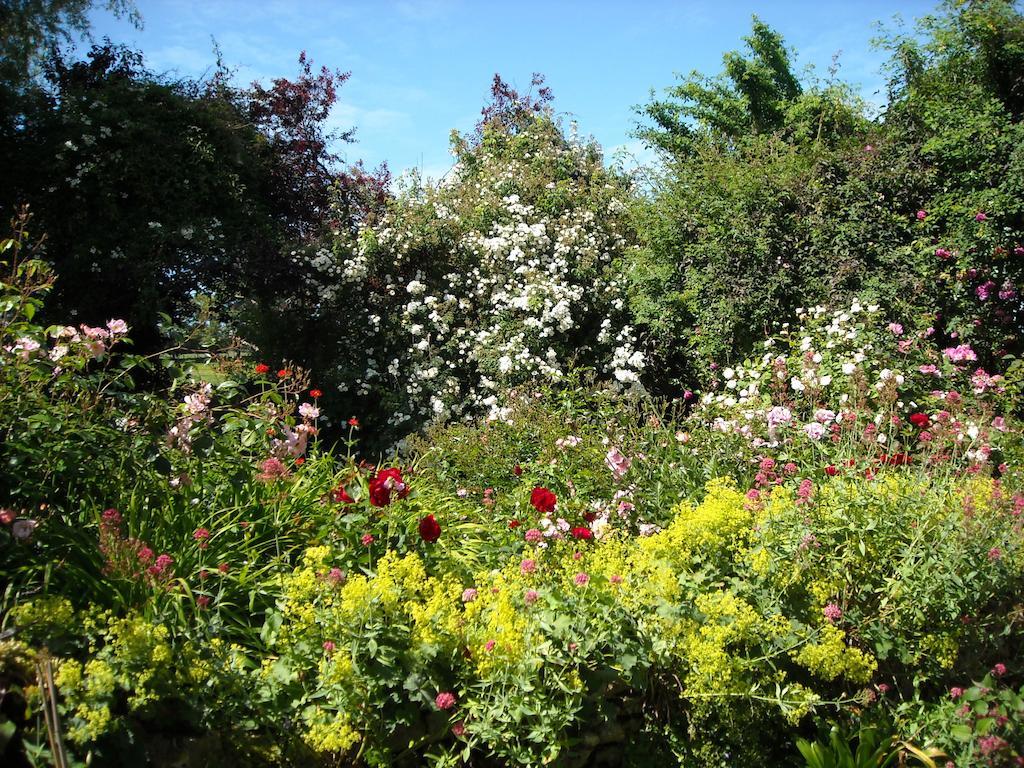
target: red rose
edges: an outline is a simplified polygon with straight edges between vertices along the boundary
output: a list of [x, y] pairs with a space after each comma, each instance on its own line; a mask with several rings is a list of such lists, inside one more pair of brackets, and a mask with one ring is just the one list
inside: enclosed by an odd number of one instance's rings
[[441, 534], [441, 528], [439, 524], [432, 513], [419, 521], [419, 532], [422, 539], [429, 543], [435, 543], [439, 538]]
[[400, 500], [408, 495], [409, 490], [408, 486], [403, 480], [400, 469], [396, 468], [389, 468], [376, 473], [369, 481], [369, 490], [370, 502], [373, 506], [380, 507], [388, 506], [391, 502], [393, 491]]
[[909, 418], [910, 422], [915, 426], [921, 429], [927, 427], [930, 421], [929, 417], [925, 414], [921, 413], [914, 413]]
[[824, 470], [826, 474], [831, 477], [838, 475], [839, 471], [834, 465], [827, 465]]
[[545, 514], [550, 514], [554, 509], [557, 502], [557, 496], [547, 488], [539, 487], [535, 487], [532, 492], [530, 502], [533, 507], [539, 512]]
[[572, 528], [571, 535], [578, 540], [588, 540], [593, 538], [593, 533], [590, 528], [582, 526]]
[[268, 373], [270, 369], [269, 365], [262, 363], [256, 365], [254, 370], [256, 374], [264, 374]]
[[519, 520], [515, 519], [511, 519], [508, 523], [509, 529], [514, 529], [519, 528], [521, 524]]
[[348, 494], [344, 486], [339, 486], [331, 492], [331, 499], [336, 503], [350, 504], [354, 503], [354, 499]]

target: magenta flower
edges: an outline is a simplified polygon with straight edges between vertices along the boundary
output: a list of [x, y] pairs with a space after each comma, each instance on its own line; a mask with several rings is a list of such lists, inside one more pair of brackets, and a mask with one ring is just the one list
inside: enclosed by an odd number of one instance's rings
[[527, 530], [525, 534], [525, 540], [529, 543], [537, 543], [543, 540], [543, 535], [540, 529], [532, 528]]
[[918, 210], [916, 214], [917, 220], [921, 221], [925, 220], [927, 216], [927, 212], [924, 210]]
[[476, 600], [478, 596], [478, 591], [474, 588], [468, 588], [463, 591], [461, 599], [463, 603], [468, 603], [472, 602]]
[[951, 698], [955, 700], [960, 698], [963, 695], [964, 691], [961, 687], [951, 687], [949, 693]]
[[995, 677], [1001, 677], [1006, 674], [1007, 670], [1006, 666], [1002, 663], [998, 663], [991, 669], [991, 674]]
[[987, 215], [983, 212], [979, 212], [975, 216], [975, 221], [979, 222], [983, 222], [988, 219]]
[[584, 586], [589, 583], [590, 578], [588, 574], [584, 572], [579, 572], [574, 576], [574, 581], [577, 586]]
[[824, 617], [831, 622], [834, 623], [838, 621], [842, 618], [843, 613], [840, 607], [835, 603], [829, 603], [824, 607], [823, 612]]
[[537, 568], [536, 561], [532, 559], [525, 559], [521, 562], [520, 569], [522, 574], [526, 575], [535, 573]]
[[525, 592], [524, 597], [524, 601], [529, 605], [536, 603], [539, 598], [539, 594], [536, 590], [530, 589]]

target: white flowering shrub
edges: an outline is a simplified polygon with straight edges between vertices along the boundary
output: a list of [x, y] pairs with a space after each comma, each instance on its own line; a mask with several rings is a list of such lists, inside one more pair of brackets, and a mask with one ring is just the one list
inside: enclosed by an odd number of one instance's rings
[[626, 313], [622, 282], [615, 269], [631, 242], [625, 203], [630, 191], [624, 182], [604, 169], [597, 146], [567, 138], [550, 118], [542, 115], [514, 134], [491, 126], [477, 143], [455, 138], [456, 167], [436, 187], [411, 177], [381, 220], [364, 227], [353, 242], [340, 241], [333, 255], [322, 251], [310, 259], [322, 305], [346, 318], [364, 335], [345, 344], [349, 355], [354, 350], [364, 354], [362, 370], [352, 370], [352, 360], [336, 365], [337, 386], [362, 397], [376, 397], [389, 427], [403, 432], [427, 421], [488, 415], [498, 419], [504, 412], [503, 393], [528, 381], [558, 382], [572, 366], [591, 368], [599, 378], [629, 389], [638, 388], [645, 361]]

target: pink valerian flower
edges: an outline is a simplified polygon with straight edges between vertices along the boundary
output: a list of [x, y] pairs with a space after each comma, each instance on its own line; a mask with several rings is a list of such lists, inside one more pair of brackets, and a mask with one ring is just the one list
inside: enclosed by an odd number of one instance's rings
[[616, 481], [621, 480], [629, 470], [631, 465], [631, 459], [623, 455], [617, 447], [612, 447], [607, 453], [605, 459], [606, 464], [612, 472]]
[[962, 344], [955, 347], [950, 347], [943, 350], [944, 355], [953, 362], [976, 361], [977, 355], [969, 344]]
[[832, 623], [839, 621], [843, 615], [841, 608], [835, 603], [828, 603], [823, 609], [823, 614], [826, 619]]
[[365, 546], [370, 546], [375, 541], [375, 537], [371, 534], [367, 533], [361, 537], [361, 543]]
[[814, 490], [813, 481], [806, 477], [801, 483], [797, 491], [797, 499], [796, 503], [801, 504], [810, 502], [812, 498]]
[[1002, 553], [1000, 547], [992, 547], [988, 552], [988, 557], [990, 561], [997, 561], [1001, 559]]
[[955, 700], [959, 699], [964, 693], [964, 689], [960, 687], [950, 687], [949, 694], [952, 699]]
[[323, 643], [323, 649], [325, 653], [329, 655], [333, 653], [336, 648], [335, 642], [328, 640]]
[[520, 569], [521, 573], [525, 575], [532, 574], [536, 572], [537, 566], [536, 561], [532, 559], [525, 559], [521, 562]]
[[524, 600], [527, 605], [531, 605], [537, 602], [539, 598], [539, 594], [536, 590], [530, 589], [524, 593]]
[[1002, 663], [998, 663], [994, 665], [991, 671], [992, 676], [997, 678], [1001, 677], [1007, 673], [1007, 667]]
[[208, 607], [210, 602], [210, 598], [205, 595], [201, 595], [196, 598], [196, 604], [200, 609], [204, 609]]
[[463, 603], [470, 603], [476, 600], [478, 596], [478, 591], [474, 588], [468, 588], [463, 591], [461, 598]]
[[451, 726], [451, 730], [452, 734], [458, 738], [462, 738], [466, 732], [466, 727], [464, 721], [458, 721]]
[[457, 699], [454, 693], [447, 691], [438, 693], [435, 699], [435, 704], [438, 709], [442, 711], [450, 710], [456, 706]]
[[196, 529], [193, 534], [193, 537], [197, 542], [200, 549], [206, 549], [211, 535], [208, 529], [200, 527]]
[[798, 471], [798, 466], [792, 462], [788, 462], [784, 465], [783, 470], [786, 475], [791, 476], [795, 475]]
[[317, 419], [320, 414], [319, 408], [313, 404], [307, 403], [301, 403], [299, 406], [298, 411], [301, 416], [306, 419]]
[[275, 480], [287, 477], [290, 473], [281, 460], [275, 457], [269, 457], [260, 463], [260, 472], [257, 478], [264, 482], [271, 482]]
[[332, 567], [327, 574], [327, 579], [334, 584], [342, 584], [346, 578], [344, 573], [340, 568]]
[[538, 543], [542, 541], [544, 537], [541, 531], [535, 528], [531, 528], [525, 532], [525, 540], [529, 543]]
[[1006, 740], [999, 736], [994, 734], [978, 737], [978, 748], [981, 755], [985, 757], [990, 757], [990, 760], [995, 760], [992, 756], [1010, 749], [1010, 744]]
[[925, 220], [927, 216], [927, 212], [924, 210], [918, 210], [916, 213], [917, 220], [921, 221]]
[[580, 572], [575, 575], [574, 579], [574, 583], [578, 586], [584, 586], [590, 582], [590, 576], [584, 572]]

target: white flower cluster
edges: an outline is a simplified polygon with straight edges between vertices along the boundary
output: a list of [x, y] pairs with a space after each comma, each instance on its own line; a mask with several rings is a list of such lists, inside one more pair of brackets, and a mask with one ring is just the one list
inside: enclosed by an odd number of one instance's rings
[[366, 371], [353, 384], [358, 393], [389, 387], [398, 394], [391, 422], [488, 416], [501, 419], [507, 412], [506, 391], [536, 379], [557, 383], [574, 364], [590, 367], [620, 386], [638, 387], [645, 363], [633, 329], [625, 322], [625, 289], [612, 264], [624, 253], [622, 188], [609, 183], [598, 157], [585, 146], [566, 142], [551, 124], [540, 121], [528, 136], [518, 135], [515, 142], [531, 146], [525, 153], [486, 144], [471, 150], [472, 163], [463, 158], [439, 188], [411, 185], [388, 214], [358, 237], [354, 251], [334, 266], [314, 264], [323, 279], [322, 300], [333, 300], [336, 281], [348, 284], [348, 290], [364, 290], [385, 317], [365, 317], [367, 329], [382, 336], [379, 349], [369, 349]]

